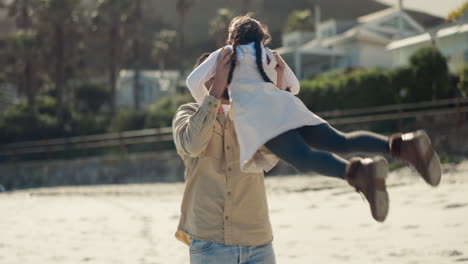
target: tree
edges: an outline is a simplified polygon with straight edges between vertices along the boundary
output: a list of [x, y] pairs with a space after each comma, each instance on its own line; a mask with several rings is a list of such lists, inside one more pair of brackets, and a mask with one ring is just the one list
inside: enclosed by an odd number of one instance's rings
[[76, 108], [79, 112], [83, 113], [92, 114], [97, 114], [101, 108], [107, 101], [109, 97], [109, 93], [107, 89], [101, 86], [90, 84], [84, 84], [76, 88], [74, 92], [75, 94], [75, 98]]
[[466, 64], [459, 72], [459, 81], [457, 87], [459, 90], [459, 91], [463, 97], [468, 97], [468, 64]]
[[142, 29], [143, 19], [142, 4], [142, 0], [135, 0], [133, 10], [133, 22], [134, 26], [133, 37], [133, 49], [132, 47], [133, 53], [133, 58], [134, 82], [134, 106], [135, 110], [140, 110], [140, 95], [141, 91], [140, 87], [141, 69], [141, 55]]
[[451, 96], [450, 80], [447, 63], [445, 58], [437, 49], [430, 47], [418, 49], [410, 58], [410, 64], [409, 66], [413, 72], [414, 84], [408, 91], [408, 100], [413, 101], [421, 101], [446, 98]]
[[32, 29], [33, 20], [32, 15], [34, 11], [34, 8], [37, 8], [38, 2], [37, 0], [14, 0], [10, 2], [6, 0], [1, 1], [1, 7], [7, 7], [8, 11], [8, 17], [15, 19], [15, 24], [18, 29]]
[[291, 12], [288, 16], [286, 24], [284, 28], [284, 32], [303, 31], [314, 31], [314, 20], [310, 10], [298, 10]]
[[[179, 42], [180, 54], [183, 61], [186, 57], [185, 56], [185, 31], [187, 15], [190, 10], [194, 5], [195, 4], [195, 0], [177, 0], [176, 11], [179, 17]], [[183, 66], [183, 62], [181, 65]]]
[[40, 49], [39, 44], [39, 39], [36, 31], [32, 29], [33, 23], [33, 16], [34, 10], [38, 5], [38, 0], [15, 0], [10, 2], [3, 0], [0, 7], [8, 9], [8, 16], [14, 20], [15, 24], [19, 31], [13, 34], [9, 41], [8, 45], [10, 49], [8, 53], [12, 58], [11, 63], [11, 69], [20, 94], [24, 93], [26, 95], [28, 103], [28, 109], [30, 113], [35, 113], [35, 97], [38, 89], [36, 80], [37, 78], [36, 67]]
[[[39, 71], [37, 62], [40, 55], [40, 51], [41, 45], [36, 32], [31, 30], [19, 30], [9, 39], [9, 53], [12, 57], [11, 64], [10, 73], [15, 81], [20, 94], [26, 94], [27, 102], [29, 112], [33, 114], [36, 112], [35, 105], [35, 100], [39, 87]], [[37, 63], [33, 63], [34, 60]]]
[[111, 115], [115, 117], [116, 111], [116, 90], [117, 76], [123, 65], [124, 59], [128, 53], [129, 49], [129, 37], [131, 33], [131, 27], [129, 22], [129, 18], [131, 15], [133, 0], [104, 0], [99, 3], [96, 14], [93, 18], [93, 23], [97, 32], [101, 33], [102, 32], [105, 39], [106, 46], [108, 47], [108, 82], [109, 82], [111, 98], [110, 103]]
[[165, 71], [165, 62], [167, 58], [175, 53], [178, 39], [177, 38], [177, 32], [173, 30], [162, 30], [156, 34], [154, 44], [153, 42], [152, 55], [153, 59], [158, 62], [161, 72]]
[[458, 8], [457, 8], [449, 13], [446, 19], [446, 21], [455, 21], [462, 17], [464, 13], [468, 11], [468, 1], [466, 1]]
[[210, 22], [209, 34], [214, 38], [218, 47], [222, 47], [226, 44], [226, 40], [228, 36], [228, 32], [230, 21], [234, 18], [234, 14], [231, 10], [226, 8], [221, 8], [223, 9], [218, 9], [216, 15]]
[[80, 59], [77, 53], [80, 43], [80, 35], [83, 24], [82, 20], [83, 18], [79, 0], [40, 0], [38, 8], [39, 22], [39, 33], [42, 34], [45, 40], [50, 43], [49, 48], [46, 52], [51, 59], [52, 69], [58, 108], [57, 116], [60, 124], [64, 124], [64, 97], [66, 90], [66, 82], [72, 75], [76, 66], [76, 61]]

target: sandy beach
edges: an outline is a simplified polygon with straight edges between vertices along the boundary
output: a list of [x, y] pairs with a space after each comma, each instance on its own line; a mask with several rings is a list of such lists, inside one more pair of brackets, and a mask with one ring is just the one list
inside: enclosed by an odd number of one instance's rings
[[[266, 182], [277, 263], [405, 263], [410, 264], [425, 263], [468, 263], [468, 160], [455, 164], [444, 165], [442, 184], [437, 188], [432, 188], [417, 177], [414, 170], [405, 167], [391, 173], [388, 180], [391, 204], [388, 219], [383, 223], [377, 223], [371, 218], [368, 206], [357, 193], [342, 181], [324, 177], [291, 176], [266, 178]], [[179, 208], [184, 187], [183, 183], [50, 188], [26, 190], [0, 194], [0, 264], [36, 263], [98, 263], [102, 264], [119, 263], [189, 263], [188, 247], [173, 238], [179, 216]]]

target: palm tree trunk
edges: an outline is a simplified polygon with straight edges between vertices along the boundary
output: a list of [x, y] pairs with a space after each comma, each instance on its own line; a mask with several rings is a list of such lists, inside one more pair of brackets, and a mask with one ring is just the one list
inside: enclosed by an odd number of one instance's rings
[[64, 119], [64, 105], [63, 107], [64, 101], [64, 60], [64, 33], [63, 26], [59, 24], [56, 24], [55, 29], [55, 43], [56, 41], [55, 56], [56, 60], [55, 65], [55, 86], [57, 95], [57, 99], [58, 109], [57, 116], [60, 124], [63, 125]]
[[25, 63], [24, 74], [25, 87], [28, 104], [28, 109], [31, 114], [35, 114], [36, 111], [35, 106], [35, 92], [32, 81], [32, 74], [33, 76], [32, 70], [32, 66], [31, 59], [27, 58]]
[[179, 37], [180, 35], [179, 42], [179, 57], [180, 55], [179, 64], [179, 72], [181, 77], [183, 76], [184, 70], [184, 62], [186, 58], [185, 55], [185, 22], [186, 18], [185, 16], [186, 14], [185, 13], [180, 15], [179, 32]]
[[110, 31], [109, 40], [109, 84], [111, 89], [110, 94], [111, 92], [110, 105], [111, 115], [115, 117], [116, 111], [116, 86], [118, 62], [117, 57], [117, 43], [118, 39], [117, 35], [118, 33], [117, 25], [113, 25]]
[[142, 8], [141, 4], [142, 4], [141, 0], [136, 0], [135, 14], [136, 22], [136, 26], [134, 44], [133, 49], [134, 47], [134, 106], [135, 110], [139, 110], [141, 103], [141, 98], [140, 93], [141, 95], [140, 79], [141, 75], [140, 50], [141, 31], [142, 17]]

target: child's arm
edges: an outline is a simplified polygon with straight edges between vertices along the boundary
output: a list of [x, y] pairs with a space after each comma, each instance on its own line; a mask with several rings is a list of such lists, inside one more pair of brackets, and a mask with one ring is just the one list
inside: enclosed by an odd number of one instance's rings
[[283, 80], [284, 78], [285, 89], [290, 91], [293, 95], [297, 95], [298, 94], [300, 89], [300, 85], [299, 82], [294, 73], [287, 64], [288, 63], [284, 63], [284, 75]]
[[281, 89], [281, 90], [285, 90], [290, 92], [294, 95], [298, 94], [300, 89], [300, 85], [295, 75], [288, 65], [285, 62], [281, 56], [275, 51], [268, 50], [274, 55], [277, 65], [275, 69], [277, 72], [277, 87]]
[[215, 75], [216, 67], [217, 60], [222, 49], [218, 49], [209, 56], [206, 60], [190, 73], [186, 80], [186, 84], [195, 100], [200, 106], [203, 101], [204, 97], [208, 95], [208, 90], [205, 86], [205, 82], [206, 82]]

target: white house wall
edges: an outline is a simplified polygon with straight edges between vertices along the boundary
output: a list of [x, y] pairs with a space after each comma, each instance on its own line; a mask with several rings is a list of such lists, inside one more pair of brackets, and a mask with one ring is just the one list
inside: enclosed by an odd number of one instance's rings
[[351, 41], [349, 41], [341, 43], [336, 45], [336, 51], [340, 51], [344, 54], [346, 54], [344, 57], [339, 59], [336, 64], [337, 68], [343, 68], [360, 66], [360, 54], [361, 50], [359, 46], [359, 43], [355, 40]]
[[364, 67], [371, 67], [388, 68], [392, 68], [392, 53], [386, 49], [384, 45], [365, 42], [360, 42], [360, 49], [359, 66]]
[[[468, 63], [468, 32], [463, 32], [465, 33], [456, 34], [444, 37], [436, 41], [436, 45], [439, 49], [442, 54], [446, 57], [450, 72], [457, 72], [464, 64]], [[401, 47], [393, 50], [393, 67], [397, 67], [407, 65], [412, 54], [418, 50], [424, 47], [431, 47], [431, 43], [428, 41], [423, 42], [419, 43], [413, 45]]]

